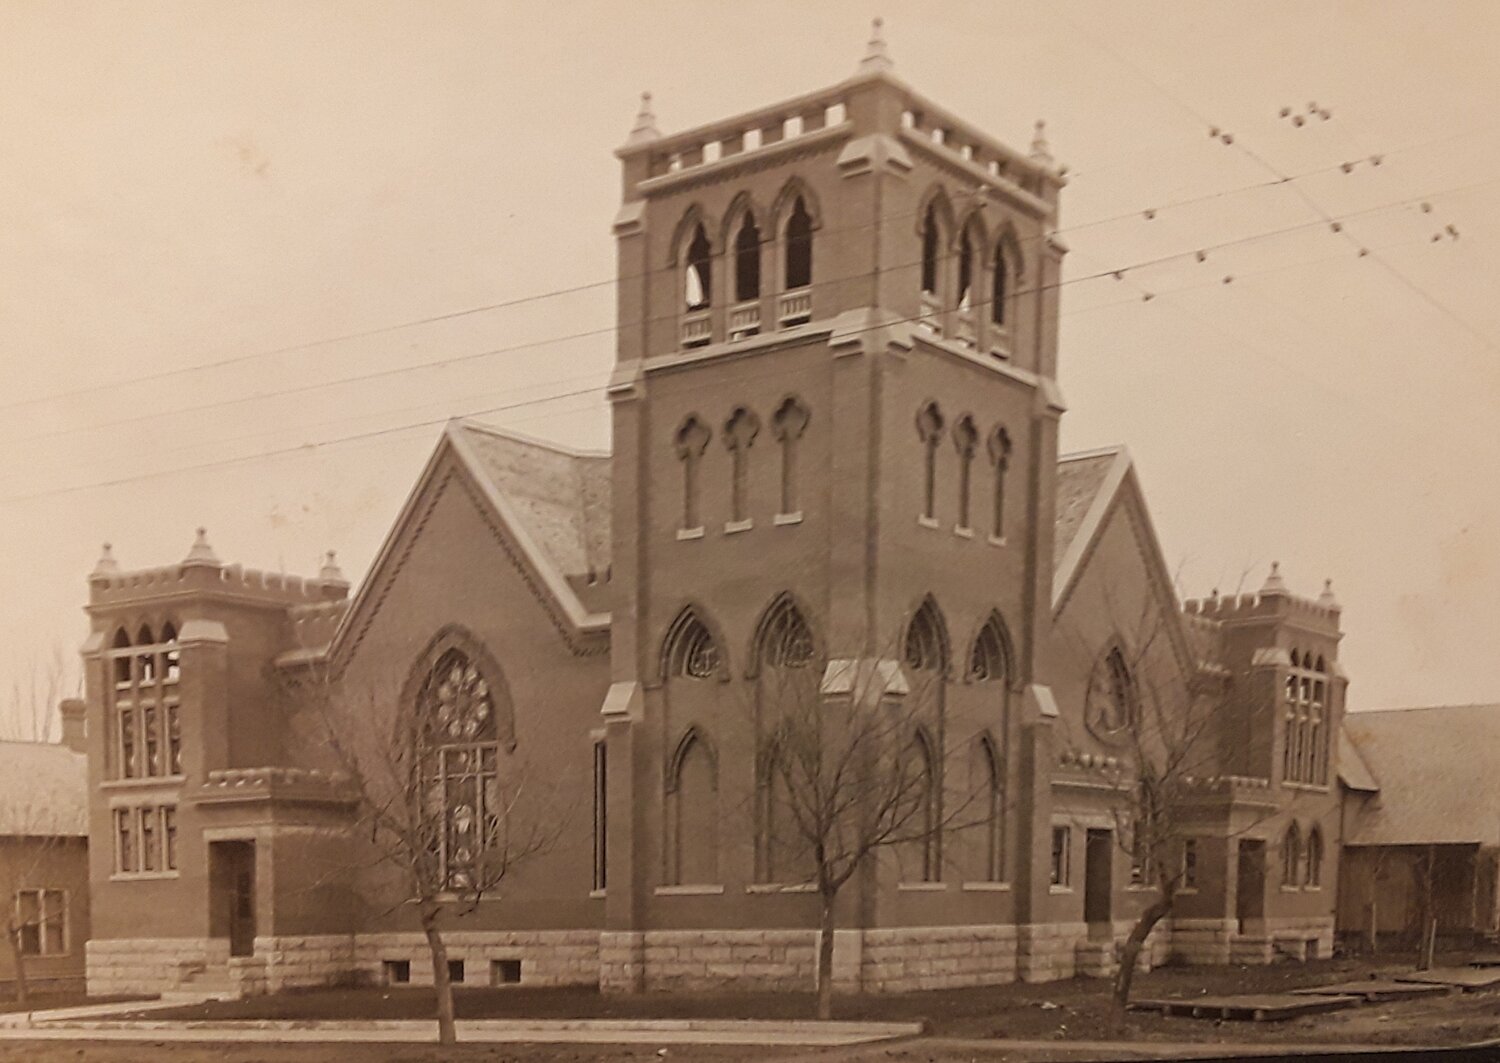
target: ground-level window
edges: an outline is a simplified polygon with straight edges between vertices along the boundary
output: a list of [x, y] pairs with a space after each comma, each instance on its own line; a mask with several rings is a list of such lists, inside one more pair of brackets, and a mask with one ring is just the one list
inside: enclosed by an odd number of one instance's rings
[[34, 956], [64, 955], [67, 951], [67, 910], [65, 891], [50, 889], [25, 889], [17, 892], [16, 902], [21, 955]]
[[1066, 826], [1054, 826], [1052, 830], [1051, 881], [1052, 886], [1066, 887], [1070, 884], [1070, 828]]

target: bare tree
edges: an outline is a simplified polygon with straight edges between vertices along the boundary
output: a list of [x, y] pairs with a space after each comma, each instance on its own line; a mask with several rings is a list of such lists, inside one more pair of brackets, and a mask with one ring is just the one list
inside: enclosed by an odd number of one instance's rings
[[[1105, 614], [1114, 633], [1107, 641], [1074, 635], [1080, 664], [1090, 670], [1083, 723], [1090, 734], [1073, 736], [1076, 754], [1089, 747], [1109, 750], [1091, 755], [1094, 766], [1103, 765], [1105, 799], [1114, 824], [1113, 837], [1130, 860], [1134, 878], [1155, 887], [1155, 897], [1141, 912], [1120, 949], [1112, 991], [1116, 1007], [1127, 1006], [1139, 956], [1153, 929], [1172, 913], [1188, 872], [1187, 849], [1193, 824], [1201, 825], [1207, 791], [1236, 774], [1236, 764], [1245, 763], [1255, 740], [1250, 687], [1246, 679], [1217, 664], [1205, 667], [1182, 620], [1148, 593], [1134, 610], [1122, 606], [1113, 594], [1105, 592]], [[1242, 834], [1276, 813], [1262, 811], [1229, 831], [1230, 836]]]
[[519, 866], [551, 850], [562, 835], [569, 813], [557, 786], [531, 782], [508, 722], [497, 718], [497, 699], [478, 662], [456, 649], [439, 657], [425, 676], [403, 689], [391, 683], [349, 686], [320, 673], [299, 685], [300, 713], [311, 718], [317, 742], [329, 753], [353, 801], [348, 833], [354, 844], [345, 871], [361, 877], [361, 890], [390, 891], [392, 909], [413, 906], [429, 949], [436, 992], [439, 1042], [455, 1043], [455, 1012], [444, 929], [453, 918], [473, 912], [483, 898], [491, 897]]
[[828, 1020], [832, 1014], [835, 907], [840, 891], [884, 848], [908, 846], [924, 877], [936, 877], [943, 834], [964, 827], [960, 820], [968, 801], [943, 802], [942, 747], [929, 744], [942, 734], [936, 706], [937, 673], [912, 673], [920, 677], [913, 687], [895, 660], [832, 661], [819, 669], [795, 647], [781, 658], [792, 667], [767, 667], [762, 681], [759, 714], [758, 793], [762, 877], [778, 878], [783, 868], [799, 881], [809, 877], [820, 899], [820, 928], [816, 970], [817, 1017]]
[[10, 670], [11, 680], [8, 710], [0, 717], [0, 738], [16, 741], [49, 743], [57, 740], [57, 706], [63, 697], [81, 694], [81, 676], [70, 672], [69, 659], [60, 646], [54, 646], [50, 652], [15, 664]]

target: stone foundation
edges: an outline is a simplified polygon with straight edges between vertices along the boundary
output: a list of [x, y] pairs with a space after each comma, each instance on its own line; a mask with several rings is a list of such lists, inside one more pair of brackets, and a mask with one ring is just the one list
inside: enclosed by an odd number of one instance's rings
[[1171, 958], [1178, 962], [1193, 965], [1228, 964], [1232, 958], [1232, 941], [1240, 936], [1238, 919], [1175, 919], [1172, 926], [1170, 948]]
[[[600, 980], [600, 932], [593, 930], [554, 930], [505, 932], [449, 931], [442, 934], [450, 962], [463, 963], [463, 984], [486, 986], [504, 981], [496, 976], [496, 962], [519, 963], [519, 983], [538, 986], [597, 985]], [[404, 961], [409, 965], [410, 985], [433, 985], [431, 960], [425, 937], [422, 933], [360, 934], [353, 939], [351, 971], [355, 980], [377, 984], [387, 981], [387, 962]]]
[[91, 995], [131, 995], [154, 994], [175, 989], [197, 972], [224, 965], [228, 959], [228, 941], [223, 939], [199, 938], [163, 938], [159, 939], [127, 939], [89, 940], [86, 945], [87, 992]]
[[1024, 925], [1017, 928], [1017, 975], [1024, 982], [1044, 982], [1074, 977], [1077, 972], [1077, 948], [1088, 940], [1088, 926], [1085, 922]]
[[1197, 965], [1222, 964], [1264, 965], [1281, 960], [1303, 961], [1332, 956], [1335, 923], [1331, 917], [1298, 917], [1294, 918], [1269, 918], [1256, 921], [1254, 930], [1241, 934], [1238, 920], [1178, 920], [1174, 926], [1171, 941], [1171, 956], [1180, 962]]
[[[268, 936], [255, 938], [253, 959], [260, 961], [259, 977], [264, 983], [263, 992], [347, 983], [359, 980], [355, 956], [355, 937], [351, 935], [320, 935], [316, 936]], [[243, 995], [253, 995], [251, 983], [258, 977], [254, 965], [241, 965], [240, 980], [245, 983]]]
[[715, 989], [806, 990], [814, 984], [816, 931], [807, 930], [709, 931], [647, 931], [643, 937], [643, 984], [646, 991]]
[[[1018, 928], [1011, 925], [974, 925], [970, 926], [877, 929], [864, 931], [860, 964], [860, 990], [883, 993], [1009, 983], [1016, 980]], [[838, 974], [838, 949], [843, 943], [836, 940], [835, 970]], [[835, 989], [843, 988], [836, 976]]]

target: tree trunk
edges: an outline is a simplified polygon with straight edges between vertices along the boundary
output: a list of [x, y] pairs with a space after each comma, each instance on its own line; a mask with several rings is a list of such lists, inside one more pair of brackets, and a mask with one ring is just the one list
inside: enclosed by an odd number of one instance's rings
[[26, 978], [25, 969], [25, 958], [21, 945], [21, 927], [12, 926], [8, 935], [10, 943], [15, 973], [16, 993], [16, 1002], [22, 1005], [27, 1004], [29, 999], [29, 989]]
[[440, 1044], [451, 1045], [456, 1043], [456, 1031], [453, 995], [448, 966], [448, 955], [438, 924], [439, 909], [435, 906], [424, 906], [421, 910], [421, 923], [430, 951], [433, 968], [437, 1008], [438, 1038]]
[[1113, 1002], [1117, 1010], [1123, 1011], [1128, 1004], [1138, 957], [1148, 936], [1159, 921], [1171, 912], [1172, 896], [1166, 893], [1142, 912], [1122, 947], [1113, 990]]
[[834, 906], [835, 894], [822, 894], [819, 944], [817, 963], [817, 1017], [821, 1020], [830, 1020], [832, 1015], [834, 937]]

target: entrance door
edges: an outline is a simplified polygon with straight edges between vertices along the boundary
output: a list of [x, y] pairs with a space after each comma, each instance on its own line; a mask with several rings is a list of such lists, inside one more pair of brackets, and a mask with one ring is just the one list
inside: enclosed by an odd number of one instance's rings
[[255, 879], [255, 843], [251, 841], [213, 842], [210, 846], [211, 872], [211, 887], [213, 891], [213, 932], [216, 937], [228, 937], [231, 956], [253, 956], [256, 931]]
[[1113, 847], [1112, 832], [1106, 829], [1089, 829], [1086, 834], [1084, 911], [1091, 935], [1112, 935], [1112, 898], [1113, 890], [1112, 869]]
[[1239, 932], [1243, 934], [1251, 932], [1253, 928], [1247, 926], [1249, 922], [1262, 920], [1264, 916], [1264, 903], [1266, 860], [1265, 842], [1261, 840], [1240, 839], [1237, 850], [1236, 901], [1236, 916], [1239, 922]]

